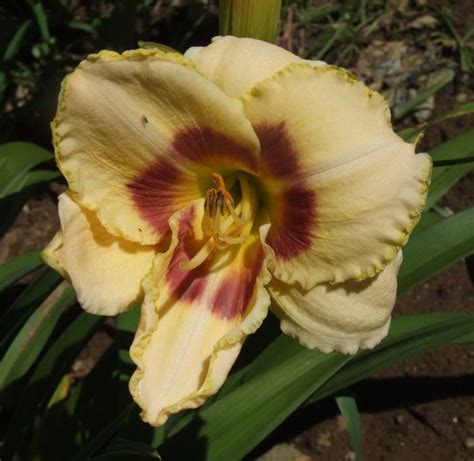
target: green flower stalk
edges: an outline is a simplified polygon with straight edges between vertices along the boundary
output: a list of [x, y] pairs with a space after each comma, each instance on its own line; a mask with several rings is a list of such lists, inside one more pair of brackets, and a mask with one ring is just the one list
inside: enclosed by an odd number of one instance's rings
[[281, 0], [221, 0], [219, 4], [219, 31], [221, 36], [230, 35], [238, 37], [246, 37], [258, 39], [272, 43], [274, 43], [277, 35], [280, 17], [281, 7]]

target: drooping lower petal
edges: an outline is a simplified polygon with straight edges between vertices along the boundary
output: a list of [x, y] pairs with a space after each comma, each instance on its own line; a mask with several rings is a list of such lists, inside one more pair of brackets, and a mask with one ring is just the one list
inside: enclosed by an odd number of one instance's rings
[[173, 233], [172, 241], [169, 251], [156, 257], [153, 270], [146, 279], [144, 285], [146, 294], [140, 324], [131, 349], [131, 356], [138, 367], [130, 382], [131, 393], [142, 409], [142, 418], [154, 426], [165, 422], [170, 415], [183, 409], [197, 407], [220, 388], [237, 356], [246, 336], [256, 330], [267, 313], [270, 300], [264, 285], [270, 280], [259, 236], [251, 235], [240, 245], [231, 246], [224, 250], [216, 249], [201, 265], [191, 270], [182, 269], [182, 264], [194, 257], [207, 241], [202, 231], [203, 202], [199, 201], [174, 215], [170, 222]]
[[216, 85], [202, 77], [196, 70], [192, 62], [175, 53], [164, 53], [157, 50], [134, 50], [119, 54], [112, 52], [102, 52], [85, 60], [64, 80], [56, 117], [52, 125], [57, 162], [65, 176], [74, 195], [84, 207], [97, 212], [98, 218], [111, 233], [144, 244], [155, 244], [169, 231], [168, 220], [172, 213], [201, 196], [199, 178], [208, 178], [211, 171], [224, 172], [236, 169], [256, 173], [259, 168], [258, 141], [251, 126], [243, 115], [241, 102], [227, 97]]
[[63, 193], [59, 199], [59, 215], [61, 223], [61, 229], [41, 255], [46, 263], [59, 272], [73, 284], [79, 302], [85, 310], [93, 314], [114, 315], [125, 310], [143, 298], [141, 283], [143, 278], [151, 268], [153, 259], [157, 250], [154, 246], [144, 246], [115, 237], [108, 233], [92, 212], [82, 208], [70, 197], [69, 193]]
[[298, 283], [307, 290], [322, 282], [340, 283], [349, 279], [361, 280], [372, 277], [393, 260], [418, 220], [424, 205], [431, 172], [431, 159], [425, 154], [415, 155], [414, 146], [404, 142], [391, 130], [389, 110], [384, 99], [343, 70], [329, 66], [313, 68], [303, 64], [292, 64], [268, 79], [258, 84], [243, 96], [245, 111], [260, 139], [262, 151], [262, 181], [272, 225], [267, 241], [275, 253], [274, 275], [286, 283]]
[[295, 338], [306, 347], [319, 349], [324, 352], [338, 351], [352, 354], [361, 349], [372, 348], [384, 338], [389, 329], [391, 314], [395, 301], [397, 289], [397, 273], [402, 260], [402, 255], [400, 251], [394, 261], [375, 277], [361, 282], [351, 281], [335, 285], [323, 283], [307, 291], [295, 286], [288, 285], [273, 278], [268, 288], [277, 305], [274, 312], [280, 317], [282, 331]]
[[206, 78], [216, 83], [228, 95], [232, 97], [239, 97], [243, 92], [262, 80], [273, 75], [288, 64], [306, 62], [316, 67], [326, 64], [321, 61], [307, 61], [282, 48], [263, 41], [247, 38], [239, 38], [231, 36], [215, 37], [211, 44], [205, 47], [193, 47], [187, 50], [185, 56], [193, 61]]

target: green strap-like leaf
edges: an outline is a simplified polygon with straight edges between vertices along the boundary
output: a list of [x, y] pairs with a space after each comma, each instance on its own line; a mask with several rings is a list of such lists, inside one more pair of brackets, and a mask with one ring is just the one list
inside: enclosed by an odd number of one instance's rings
[[35, 426], [38, 415], [43, 414], [50, 399], [62, 378], [70, 369], [74, 360], [103, 321], [103, 317], [93, 315], [81, 312], [76, 318], [63, 332], [48, 350], [36, 366], [32, 375], [22, 393], [19, 389], [18, 396], [19, 403], [9, 424], [7, 436], [5, 442], [2, 459], [10, 459], [15, 451], [25, 449], [25, 440], [29, 439], [28, 434]]
[[52, 292], [59, 284], [62, 280], [62, 277], [52, 269], [47, 269], [31, 284], [25, 290], [15, 301], [1, 318], [0, 327], [0, 351], [4, 351], [6, 347], [15, 336], [28, 318]]
[[356, 457], [356, 461], [361, 460], [361, 445], [360, 422], [360, 416], [356, 402], [354, 398], [350, 396], [338, 396], [335, 400], [342, 415], [346, 423]]
[[60, 178], [62, 176], [59, 171], [45, 170], [34, 170], [28, 172], [24, 177], [22, 181], [20, 190], [27, 187], [45, 182], [48, 182], [54, 179]]
[[48, 151], [34, 144], [25, 142], [10, 142], [0, 146], [0, 199], [17, 192], [28, 185], [38, 182], [41, 177], [37, 175], [33, 175], [28, 178], [28, 172], [36, 166], [46, 161], [53, 159], [53, 155]]
[[[433, 170], [432, 178], [426, 206], [427, 209], [431, 208], [460, 178], [473, 169], [473, 163], [468, 163], [450, 166], [438, 167]], [[474, 155], [474, 129], [455, 137], [450, 140], [431, 150], [430, 154], [435, 161], [440, 160], [446, 160], [470, 157]]]
[[[391, 331], [387, 338], [373, 350], [362, 352], [353, 357], [334, 354], [324, 354], [306, 349], [284, 335], [280, 335], [262, 354], [262, 360], [258, 359], [247, 368], [246, 375], [252, 377], [247, 381], [242, 375], [243, 383], [225, 396], [205, 405], [202, 410], [190, 416], [186, 424], [158, 449], [164, 459], [176, 457], [185, 459], [201, 448], [201, 458], [208, 460], [229, 459], [240, 459], [262, 440], [285, 418], [301, 404], [312, 388], [317, 389], [308, 401], [310, 403], [337, 392], [365, 378], [429, 349], [464, 336], [474, 328], [474, 315], [460, 314], [425, 314], [414, 316], [405, 316], [394, 319]], [[261, 366], [267, 358], [272, 362], [269, 367]]]
[[66, 287], [56, 303], [44, 303], [31, 315], [10, 346], [0, 364], [0, 393], [4, 392], [10, 386], [17, 380], [24, 376], [29, 370], [38, 357], [52, 332], [59, 318], [65, 307], [71, 303], [75, 297], [74, 289]]
[[335, 375], [313, 394], [306, 404], [313, 403], [320, 399], [334, 394], [358, 382], [428, 350], [458, 339], [474, 330], [474, 315], [458, 313], [428, 313], [430, 314], [406, 315], [393, 319], [392, 325], [389, 335], [375, 348], [371, 350], [360, 352]]
[[470, 208], [440, 221], [412, 236], [403, 251], [404, 259], [398, 277], [399, 292], [405, 291], [441, 270], [474, 252], [474, 208]]
[[92, 457], [91, 460], [96, 461], [113, 461], [116, 459], [135, 460], [139, 461], [146, 460], [154, 460], [161, 459], [157, 451], [153, 448], [146, 444], [122, 438], [115, 438], [100, 455]]
[[123, 422], [128, 416], [134, 407], [134, 404], [129, 404], [107, 427], [93, 438], [93, 440], [86, 445], [81, 451], [81, 452], [74, 457], [71, 461], [81, 461], [89, 458], [93, 455], [97, 453], [97, 451], [107, 443], [119, 429]]
[[419, 233], [437, 223], [443, 220], [445, 218], [441, 214], [433, 209], [434, 210], [428, 210], [423, 212], [420, 220], [411, 235], [410, 239], [413, 239], [413, 236]]
[[[437, 160], [433, 161], [433, 167], [451, 166], [464, 164], [469, 163], [474, 163], [474, 156], [470, 156], [470, 157], [441, 160]], [[472, 169], [473, 165], [471, 165]]]
[[24, 276], [38, 268], [43, 264], [40, 258], [40, 252], [35, 251], [9, 260], [1, 265], [0, 266], [0, 292]]
[[[211, 405], [206, 406], [196, 414], [192, 423], [162, 445], [158, 450], [164, 459], [192, 459], [197, 447], [192, 443], [192, 439], [204, 441], [202, 459], [209, 461], [228, 459], [240, 459], [254, 447], [270, 432], [275, 428], [315, 391], [340, 369], [352, 357], [335, 354], [324, 354], [297, 346], [295, 354], [264, 373], [241, 385], [221, 399], [217, 400]], [[282, 338], [278, 342], [295, 342], [288, 337]]]

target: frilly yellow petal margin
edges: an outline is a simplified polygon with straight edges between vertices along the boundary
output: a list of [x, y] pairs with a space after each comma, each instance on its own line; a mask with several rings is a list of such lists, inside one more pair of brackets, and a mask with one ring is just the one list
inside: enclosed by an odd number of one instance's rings
[[59, 230], [44, 250], [42, 251], [40, 256], [43, 261], [57, 272], [64, 278], [69, 281], [69, 276], [67, 272], [61, 263], [58, 253], [63, 244], [63, 234], [61, 230]]
[[120, 54], [114, 51], [103, 50], [98, 53], [89, 55], [86, 60], [81, 62], [79, 66], [85, 66], [88, 62], [109, 61], [134, 60], [140, 60], [152, 58], [156, 58], [168, 61], [188, 67], [196, 70], [196, 67], [194, 63], [183, 55], [176, 52], [166, 52], [159, 49], [143, 49], [127, 50]]
[[306, 69], [312, 69], [315, 75], [326, 73], [332, 73], [335, 77], [358, 87], [364, 92], [365, 92], [368, 98], [381, 103], [385, 106], [385, 114], [386, 120], [390, 127], [392, 127], [390, 106], [384, 97], [376, 91], [369, 88], [356, 76], [346, 69], [331, 65], [312, 65], [307, 62], [302, 62], [300, 63], [293, 63], [289, 64], [266, 79], [259, 82], [242, 94], [240, 97], [243, 101], [250, 97], [258, 97], [262, 88], [266, 86], [268, 81], [277, 81], [282, 75], [289, 74], [295, 69], [299, 68]]
[[397, 274], [402, 261], [402, 252], [399, 252], [394, 261], [377, 276], [361, 283], [351, 281], [335, 286], [320, 284], [311, 290], [305, 291], [295, 286], [287, 285], [275, 279], [267, 286], [275, 302], [271, 307], [280, 320], [282, 332], [296, 339], [304, 346], [312, 349], [316, 348], [326, 353], [337, 351], [347, 354], [355, 354], [358, 350], [373, 348], [385, 337], [389, 329], [392, 309], [395, 303], [397, 290]]
[[[145, 409], [140, 413], [143, 420], [156, 427], [164, 424], [171, 415], [185, 409], [195, 408], [203, 404], [205, 400], [217, 392], [226, 379], [231, 364], [235, 361], [245, 337], [257, 330], [268, 313], [270, 302], [270, 296], [265, 287], [271, 280], [271, 274], [268, 269], [268, 254], [263, 264], [263, 269], [257, 281], [253, 307], [249, 308], [249, 313], [242, 322], [223, 337], [215, 346], [209, 361], [206, 377], [200, 388], [176, 403], [162, 409], [154, 420], [148, 419]], [[133, 343], [130, 350], [130, 354], [137, 367], [129, 382], [129, 390], [136, 403], [143, 409], [146, 407], [140, 397], [140, 383], [144, 375], [142, 367], [142, 358], [159, 320], [158, 316], [154, 310], [142, 309], [142, 317]], [[170, 248], [166, 253], [157, 255], [151, 273], [144, 279], [143, 286], [146, 293], [157, 290], [156, 282], [157, 275], [164, 274], [171, 256], [178, 243], [176, 236], [177, 222], [172, 218], [169, 225], [173, 231], [173, 236]], [[270, 224], [260, 226], [260, 238], [264, 243]], [[143, 314], [152, 312], [151, 317]]]
[[[147, 422], [154, 426], [160, 426], [166, 422], [169, 416], [182, 410], [196, 408], [203, 404], [208, 398], [216, 393], [225, 381], [228, 373], [228, 368], [225, 363], [226, 361], [226, 353], [232, 357], [232, 362], [234, 361], [246, 336], [253, 333], [258, 329], [268, 313], [268, 307], [270, 303], [270, 297], [264, 286], [269, 280], [259, 282], [256, 294], [256, 304], [253, 308], [251, 314], [247, 316], [242, 324], [235, 328], [220, 340], [216, 345], [210, 359], [206, 377], [200, 389], [184, 398], [175, 404], [164, 408], [159, 414], [157, 418], [153, 421], [147, 419], [145, 411], [141, 411], [141, 417]], [[139, 394], [139, 386], [143, 376], [143, 372], [139, 367], [132, 376], [129, 382], [129, 389], [133, 398], [138, 405], [143, 408], [144, 404], [141, 400]], [[220, 365], [221, 360], [224, 365], [225, 370], [220, 370]], [[137, 357], [136, 352], [134, 355], [134, 362]], [[147, 338], [141, 338], [146, 342]], [[145, 343], [142, 347], [146, 347]]]
[[[426, 162], [420, 174], [417, 178], [419, 187], [418, 193], [420, 198], [419, 205], [409, 214], [409, 221], [406, 227], [400, 230], [401, 235], [398, 243], [391, 248], [383, 257], [378, 264], [374, 264], [373, 268], [363, 271], [357, 276], [352, 277], [351, 279], [358, 282], [374, 277], [381, 272], [394, 261], [402, 248], [407, 242], [413, 230], [419, 222], [422, 213], [425, 207], [431, 181], [432, 167], [432, 158], [427, 154], [420, 153], [415, 155], [424, 158]], [[330, 284], [342, 283], [342, 280], [331, 280]]]

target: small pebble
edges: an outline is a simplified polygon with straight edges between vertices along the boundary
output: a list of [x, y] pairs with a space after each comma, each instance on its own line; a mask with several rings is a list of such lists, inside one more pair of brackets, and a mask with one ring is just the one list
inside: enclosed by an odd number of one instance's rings
[[453, 417], [452, 420], [453, 423], [456, 424], [457, 424], [459, 420], [458, 419], [457, 417]]
[[467, 437], [464, 442], [465, 447], [468, 448], [474, 448], [474, 437]]
[[325, 448], [329, 448], [331, 445], [331, 436], [329, 432], [325, 432], [320, 434], [319, 434], [318, 438], [317, 436], [316, 444], [321, 447]]

